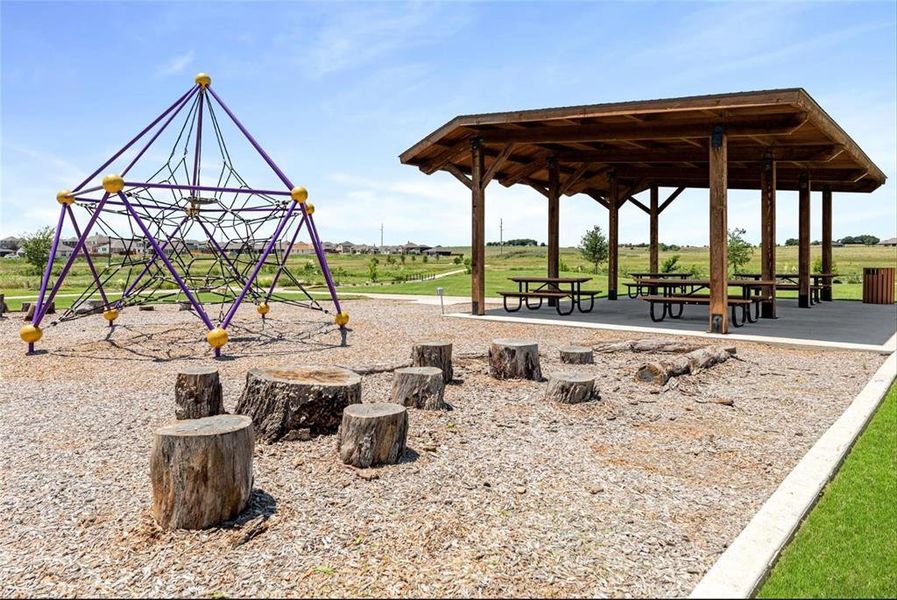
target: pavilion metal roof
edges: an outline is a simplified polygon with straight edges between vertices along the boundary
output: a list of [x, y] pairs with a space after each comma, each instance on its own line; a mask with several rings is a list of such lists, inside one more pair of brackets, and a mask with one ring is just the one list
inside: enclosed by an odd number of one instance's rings
[[722, 126], [728, 139], [728, 187], [734, 189], [760, 189], [760, 171], [764, 158], [771, 154], [777, 162], [777, 189], [797, 189], [800, 174], [808, 172], [813, 188], [828, 187], [834, 191], [871, 192], [885, 183], [885, 174], [803, 88], [796, 88], [687, 97], [457, 116], [401, 154], [401, 163], [417, 166], [428, 175], [441, 169], [457, 175], [471, 173], [471, 141], [478, 138], [484, 147], [486, 167], [502, 185], [526, 184], [543, 190], [548, 184], [548, 160], [558, 161], [562, 194], [586, 193], [602, 199], [609, 189], [609, 174], [613, 171], [626, 196], [640, 192], [653, 184], [672, 187], [708, 187], [709, 139], [715, 127]]

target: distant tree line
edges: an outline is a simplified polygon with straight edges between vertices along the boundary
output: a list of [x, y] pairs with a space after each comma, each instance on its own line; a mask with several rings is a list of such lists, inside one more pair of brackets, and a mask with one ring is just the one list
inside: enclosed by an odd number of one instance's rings
[[[846, 245], [851, 244], [871, 246], [879, 243], [880, 239], [873, 235], [847, 236], [835, 241]], [[799, 240], [796, 238], [788, 238], [785, 242], [785, 246], [795, 246], [799, 245]], [[819, 245], [821, 242], [813, 240], [812, 245]]]
[[499, 246], [503, 244], [505, 246], [537, 246], [539, 245], [537, 241], [533, 239], [523, 238], [515, 239], [507, 240], [503, 242], [499, 242], [495, 241], [487, 242], [486, 246]]

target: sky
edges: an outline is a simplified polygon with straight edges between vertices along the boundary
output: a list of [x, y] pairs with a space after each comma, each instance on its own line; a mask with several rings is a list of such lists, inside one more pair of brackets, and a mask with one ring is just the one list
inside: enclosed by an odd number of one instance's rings
[[[385, 243], [470, 244], [470, 192], [446, 172], [427, 176], [397, 160], [400, 153], [456, 115], [509, 110], [803, 86], [887, 174], [889, 182], [872, 194], [834, 194], [834, 238], [867, 233], [886, 239], [897, 234], [897, 2], [738, 2], [538, 2], [367, 2], [361, 3], [3, 2], [0, 11], [0, 236], [17, 235], [57, 221], [56, 192], [76, 185], [191, 86], [196, 72], [209, 72], [217, 92], [289, 177], [309, 189], [322, 239], [378, 244], [382, 223]], [[501, 219], [504, 238], [548, 238], [545, 197], [525, 185], [506, 188], [494, 182], [486, 191], [486, 240], [498, 240]], [[665, 211], [659, 224], [662, 243], [704, 245], [708, 239], [707, 190], [688, 190]], [[583, 195], [561, 199], [560, 242], [575, 246], [587, 228], [607, 225], [607, 210]], [[744, 228], [750, 241], [760, 241], [759, 192], [729, 191], [729, 226]], [[261, 188], [278, 187], [278, 181], [246, 144], [234, 148], [233, 163], [251, 184]], [[648, 216], [629, 203], [621, 211], [620, 242], [647, 242]], [[797, 236], [797, 193], [778, 192], [777, 239]], [[819, 193], [813, 193], [812, 239], [820, 238]]]

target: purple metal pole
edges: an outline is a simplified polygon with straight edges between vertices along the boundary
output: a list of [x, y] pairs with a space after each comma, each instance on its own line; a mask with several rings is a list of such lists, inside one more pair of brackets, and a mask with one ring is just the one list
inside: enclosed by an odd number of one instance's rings
[[54, 237], [52, 242], [47, 264], [41, 280], [41, 286], [34, 313], [32, 320], [32, 324], [36, 326], [39, 321], [34, 321], [40, 313], [54, 262], [55, 257], [60, 239], [66, 213], [66, 205], [60, 206], [60, 214], [58, 220], [57, 227], [54, 233]]
[[[153, 258], [145, 265], [142, 271], [133, 281], [123, 293], [122, 296], [116, 304], [116, 307], [120, 307], [122, 303], [130, 294], [145, 274], [149, 271], [150, 267], [155, 261], [157, 255], [154, 254]], [[161, 247], [164, 250], [170, 244], [171, 240], [177, 233], [185, 223], [189, 220], [190, 216], [186, 216], [179, 224]]]
[[215, 192], [236, 193], [242, 193], [264, 195], [290, 196], [290, 191], [259, 190], [248, 188], [235, 188], [210, 186], [190, 185], [168, 184], [163, 183], [125, 182], [125, 187], [144, 188], [177, 189], [184, 190], [211, 191]]
[[93, 213], [67, 261], [59, 275], [45, 303], [41, 306], [39, 312], [36, 308], [34, 317], [32, 324], [36, 326], [40, 323], [44, 316], [49, 305], [53, 300], [79, 252], [86, 246], [86, 239], [99, 216], [108, 195], [106, 192], [103, 199], [96, 207]]
[[[109, 306], [109, 302], [104, 290], [97, 271], [91, 258], [85, 246], [84, 251], [84, 256], [93, 276], [99, 292], [104, 303], [104, 306]], [[65, 205], [74, 230], [79, 239], [81, 236], [81, 232], [78, 226], [73, 212], [70, 205]]]
[[233, 317], [248, 291], [254, 282], [256, 277], [273, 248], [285, 225], [288, 221], [296, 207], [296, 203], [293, 204], [281, 220], [249, 278], [247, 280], [242, 291], [224, 318], [221, 324], [221, 328], [226, 328]]
[[104, 169], [115, 160], [151, 129], [179, 104], [185, 97], [195, 92], [198, 84], [189, 90], [160, 115], [129, 142], [83, 181], [79, 185], [74, 188], [73, 193], [78, 191]]
[[303, 216], [299, 223], [297, 228], [292, 237], [289, 245], [285, 251], [280, 265], [278, 267], [268, 292], [265, 297], [266, 302], [269, 300], [275, 288], [281, 274], [286, 264], [288, 258], [299, 234], [307, 218], [303, 215]]
[[[207, 89], [238, 128], [289, 189], [293, 187], [292, 183], [261, 147], [216, 93], [212, 88]], [[342, 312], [336, 293], [331, 274], [312, 219], [308, 214], [303, 203], [302, 208], [303, 213], [308, 219], [309, 230], [328, 288], [337, 311]]]
[[210, 330], [214, 328], [214, 326], [198, 301], [190, 291], [183, 280], [177, 273], [173, 266], [155, 239], [151, 234], [136, 211], [127, 203], [127, 199], [122, 192], [118, 192], [119, 197], [126, 205], [128, 210], [151, 245], [156, 253], [166, 266], [173, 277], [187, 297], [202, 320]]
[[205, 93], [200, 91], [197, 115], [197, 125], [195, 151], [194, 159], [193, 180], [193, 186], [192, 194], [196, 195], [196, 187], [199, 183], [202, 146], [202, 138], [203, 112]]
[[132, 160], [120, 174], [121, 177], [124, 177], [136, 163], [151, 146], [193, 96], [199, 88], [198, 86], [192, 89], [183, 99], [178, 107], [152, 137], [136, 156]]

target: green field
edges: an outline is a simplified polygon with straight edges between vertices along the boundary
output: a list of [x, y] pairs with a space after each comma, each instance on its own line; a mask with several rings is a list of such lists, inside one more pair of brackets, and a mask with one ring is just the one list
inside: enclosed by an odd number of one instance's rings
[[[376, 279], [372, 281], [370, 269], [371, 255], [334, 255], [328, 255], [328, 261], [341, 295], [355, 291], [414, 294], [435, 294], [436, 287], [444, 287], [446, 295], [465, 296], [470, 294], [470, 276], [463, 272], [464, 264], [458, 264], [451, 258], [429, 259], [425, 262], [423, 257], [406, 256], [404, 262], [398, 257], [377, 256]], [[833, 249], [833, 258], [838, 276], [834, 286], [834, 298], [839, 299], [859, 299], [862, 291], [861, 280], [863, 266], [894, 266], [897, 262], [897, 248], [852, 246]], [[493, 297], [498, 290], [514, 289], [507, 277], [545, 274], [546, 247], [505, 248], [503, 253], [493, 246], [486, 249], [486, 293]], [[34, 299], [40, 284], [40, 272], [18, 259], [1, 259], [0, 264], [0, 293], [5, 293], [9, 307], [15, 311], [22, 302]], [[687, 247], [679, 250], [660, 253], [660, 261], [675, 254], [679, 255], [681, 268], [706, 276], [709, 262], [707, 247]], [[91, 276], [85, 261], [78, 259], [60, 292], [57, 305], [64, 308], [72, 298], [68, 294], [78, 294], [89, 285]], [[323, 278], [314, 256], [303, 255], [290, 258], [289, 267], [298, 278], [314, 288], [323, 287]], [[620, 280], [625, 282], [629, 273], [648, 270], [648, 250], [644, 247], [624, 247], [620, 249]], [[562, 275], [593, 275], [593, 267], [584, 260], [575, 248], [562, 248], [560, 258]], [[777, 251], [778, 271], [797, 272], [797, 247], [780, 247]], [[602, 267], [589, 288], [607, 291], [606, 270]], [[463, 271], [437, 280], [403, 281], [408, 278], [429, 276], [452, 271]], [[275, 270], [272, 266], [263, 269], [258, 281], [264, 286], [270, 284]], [[120, 292], [126, 279], [124, 274], [111, 280], [108, 290]], [[759, 251], [755, 249], [752, 261], [744, 270], [759, 271]], [[820, 256], [821, 248], [815, 245], [811, 250], [813, 260]], [[470, 249], [461, 247], [452, 249], [468, 257]], [[101, 269], [107, 259], [96, 257], [97, 267]], [[63, 265], [60, 260], [54, 269], [57, 273]], [[288, 289], [285, 279], [281, 279], [281, 284]]]
[[897, 471], [897, 390], [896, 385], [891, 387], [886, 398], [848, 456], [841, 468], [782, 555], [757, 596], [763, 598], [897, 598]]

